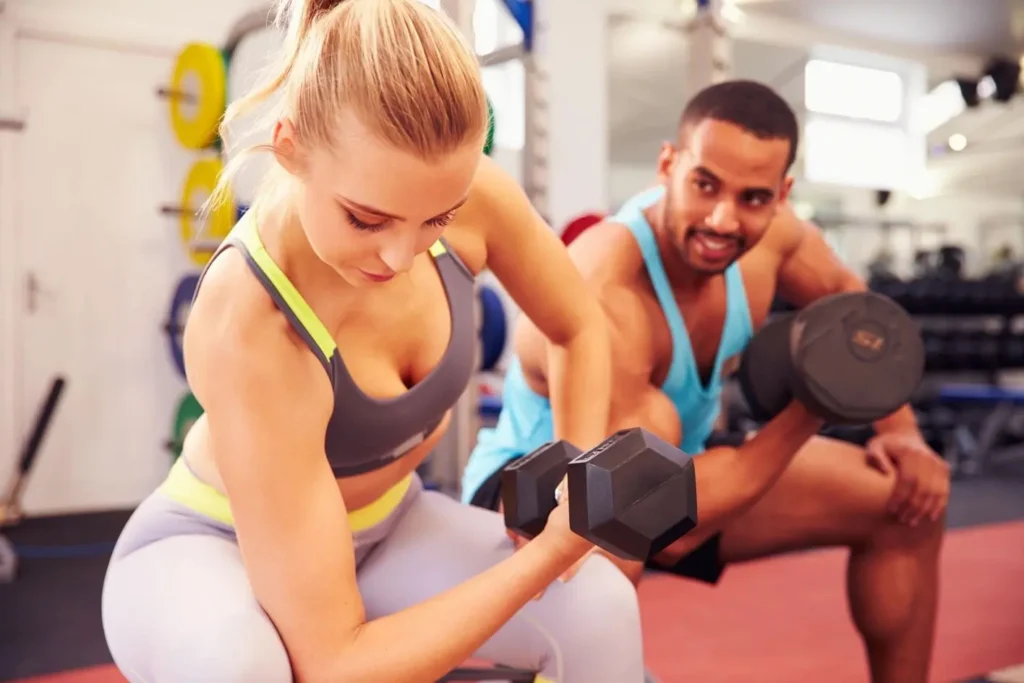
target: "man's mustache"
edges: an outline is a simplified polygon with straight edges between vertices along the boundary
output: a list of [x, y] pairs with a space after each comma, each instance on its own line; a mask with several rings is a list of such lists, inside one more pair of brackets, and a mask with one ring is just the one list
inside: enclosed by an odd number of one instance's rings
[[699, 227], [691, 226], [686, 233], [686, 239], [691, 239], [697, 236], [702, 236], [724, 241], [730, 241], [739, 246], [743, 245], [744, 241], [742, 237], [736, 234], [723, 234], [705, 227]]

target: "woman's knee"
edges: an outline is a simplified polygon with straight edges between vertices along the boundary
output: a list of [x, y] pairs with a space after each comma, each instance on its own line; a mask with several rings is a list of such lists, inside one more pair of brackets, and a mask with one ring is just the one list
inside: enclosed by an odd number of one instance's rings
[[569, 581], [552, 585], [542, 599], [545, 612], [542, 626], [552, 631], [554, 656], [543, 667], [542, 674], [560, 682], [614, 680], [629, 683], [643, 681], [643, 652], [640, 613], [636, 589], [627, 576], [606, 557], [595, 553], [585, 563], [578, 573]]
[[283, 644], [273, 625], [265, 615], [256, 610], [245, 610], [232, 614], [219, 614], [197, 618], [195, 632], [181, 631], [176, 639], [166, 645], [154, 664], [155, 677], [150, 683], [169, 683], [179, 681], [195, 681], [199, 683], [292, 683], [293, 679], [289, 660]]
[[628, 576], [605, 555], [597, 553], [591, 556], [576, 575], [567, 582], [557, 584], [565, 593], [565, 608], [575, 615], [580, 628], [603, 634], [602, 625], [621, 625], [621, 631], [635, 631], [639, 643], [640, 614], [638, 596], [635, 586]]

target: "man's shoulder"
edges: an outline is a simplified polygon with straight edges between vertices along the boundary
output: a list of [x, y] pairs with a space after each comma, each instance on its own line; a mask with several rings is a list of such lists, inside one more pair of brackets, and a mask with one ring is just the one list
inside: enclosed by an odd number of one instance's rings
[[624, 223], [610, 217], [586, 230], [573, 241], [569, 247], [570, 256], [589, 284], [600, 287], [607, 285], [631, 285], [644, 270], [644, 261], [639, 247], [629, 227]]
[[798, 216], [789, 201], [782, 203], [769, 226], [764, 238], [759, 245], [763, 252], [770, 252], [776, 256], [786, 256], [798, 247], [807, 231], [815, 229], [812, 225]]

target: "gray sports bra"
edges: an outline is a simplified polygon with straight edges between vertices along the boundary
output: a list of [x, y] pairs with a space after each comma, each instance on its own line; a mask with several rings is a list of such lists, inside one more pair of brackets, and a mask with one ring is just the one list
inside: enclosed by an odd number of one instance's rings
[[423, 441], [439, 424], [467, 387], [473, 372], [475, 359], [474, 276], [441, 239], [429, 249], [446, 292], [451, 318], [450, 342], [439, 363], [429, 375], [402, 395], [392, 399], [375, 399], [362, 392], [353, 380], [341, 358], [333, 337], [268, 253], [259, 236], [252, 213], [243, 217], [233, 231], [220, 245], [210, 261], [226, 248], [234, 246], [243, 254], [250, 268], [283, 314], [324, 366], [334, 390], [334, 408], [325, 436], [326, 455], [336, 477], [350, 476], [383, 467]]

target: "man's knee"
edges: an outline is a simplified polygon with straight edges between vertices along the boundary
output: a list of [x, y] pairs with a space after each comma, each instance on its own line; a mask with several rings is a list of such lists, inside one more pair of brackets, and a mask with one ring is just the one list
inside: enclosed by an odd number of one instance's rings
[[922, 552], [936, 555], [946, 531], [946, 515], [944, 510], [936, 520], [925, 519], [914, 525], [902, 522], [891, 514], [886, 514], [882, 522], [877, 525], [867, 540], [867, 544], [873, 548], [897, 550], [901, 549], [911, 552]]

